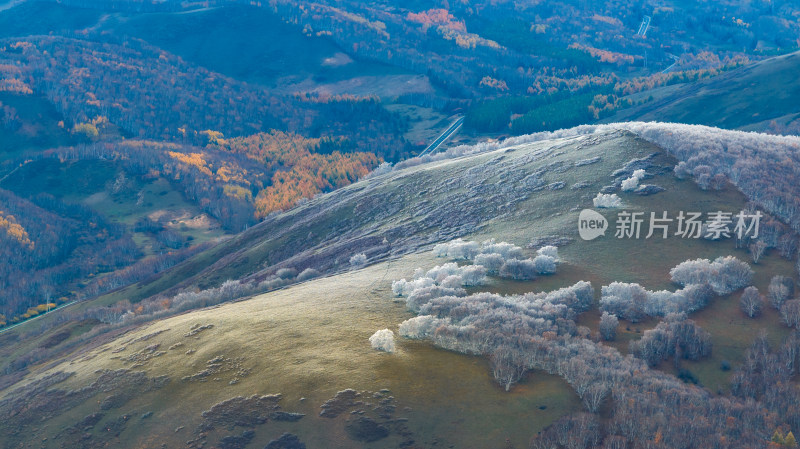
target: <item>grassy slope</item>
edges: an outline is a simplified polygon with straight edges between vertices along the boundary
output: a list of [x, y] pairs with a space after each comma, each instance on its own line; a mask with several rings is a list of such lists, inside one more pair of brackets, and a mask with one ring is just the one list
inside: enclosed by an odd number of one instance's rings
[[[77, 387], [96, 377], [96, 369], [134, 367], [120, 359], [156, 342], [167, 353], [136, 367], [151, 376], [167, 374], [174, 380], [159, 393], [149, 393], [107, 414], [154, 412], [157, 419], [131, 422], [118, 441], [127, 445], [145, 444], [156, 440], [184, 442], [200, 420], [199, 413], [218, 401], [238, 395], [283, 392], [285, 409], [310, 415], [296, 424], [271, 423], [255, 429], [259, 445], [287, 430], [297, 433], [311, 446], [352, 447], [343, 434], [341, 421], [316, 419], [319, 404], [343, 388], [369, 389], [390, 388], [404, 409], [398, 416], [407, 417], [418, 443], [492, 448], [509, 437], [514, 444], [524, 445], [531, 434], [565, 412], [579, 409], [575, 396], [562, 381], [536, 373], [506, 395], [492, 383], [487, 363], [481, 359], [448, 353], [418, 342], [399, 341], [400, 351], [393, 356], [372, 351], [366, 339], [375, 330], [396, 325], [411, 316], [402, 305], [391, 301], [390, 280], [409, 276], [416, 266], [430, 267], [441, 262], [424, 251], [246, 300], [157, 321], [52, 368], [40, 366], [31, 377], [61, 369], [78, 373], [63, 386]], [[632, 158], [649, 154], [659, 149], [624, 132], [606, 135], [539, 143], [400, 171], [323, 196], [285, 215], [293, 224], [287, 232], [281, 217], [253, 229], [167, 273], [156, 282], [115, 293], [118, 299], [140, 288], [152, 293], [198, 274], [189, 284], [214, 276], [220, 279], [242, 276], [286, 254], [281, 244], [292, 245], [296, 238], [340, 227], [341, 235], [351, 235], [340, 223], [352, 225], [367, 238], [371, 235], [391, 235], [396, 223], [412, 223], [422, 239], [430, 231], [423, 225], [436, 217], [432, 212], [419, 216], [428, 202], [444, 207], [456, 194], [441, 187], [464, 178], [457, 192], [476, 182], [499, 186], [519, 162], [536, 151], [551, 148], [548, 157], [523, 165], [528, 172], [557, 161], [569, 163], [599, 154], [603, 159], [601, 163], [545, 173], [545, 182], [564, 181], [567, 189], [530, 193], [510, 211], [482, 212], [481, 226], [465, 235], [472, 239], [495, 238], [523, 245], [535, 237], [560, 233], [576, 240], [560, 251], [565, 262], [557, 275], [532, 282], [493, 281], [486, 289], [505, 293], [547, 290], [590, 279], [597, 288], [615, 280], [641, 283], [651, 289], [670, 288], [668, 269], [685, 259], [733, 254], [745, 260], [748, 256], [728, 242], [716, 243], [692, 240], [619, 240], [609, 237], [591, 242], [578, 241], [575, 228], [578, 210], [591, 204], [590, 198], [611, 180], [610, 173]], [[774, 340], [785, 333], [771, 310], [758, 320], [746, 320], [738, 310], [738, 292], [728, 299], [721, 298], [694, 317], [713, 334], [715, 349], [713, 358], [688, 365], [712, 391], [724, 386], [730, 373], [718, 369], [721, 358], [736, 362], [759, 328], [767, 328]], [[622, 193], [629, 210], [653, 211], [702, 210], [739, 210], [745, 200], [738, 191], [704, 192], [668, 173], [647, 181], [668, 187], [668, 191], [649, 198]], [[229, 386], [230, 372], [206, 383], [184, 383], [180, 378], [198, 371], [214, 356], [239, 357], [252, 374]], [[755, 285], [764, 292], [771, 274], [792, 274], [791, 263], [770, 254], [756, 269]], [[32, 426], [25, 430], [38, 436], [70, 424], [98, 409], [92, 400], [50, 422], [49, 430]], [[619, 348], [657, 322], [650, 320], [621, 331]], [[337, 246], [335, 235], [329, 235], [312, 252], [347, 251], [349, 246]], [[194, 338], [183, 337], [193, 324], [214, 324], [214, 328]], [[352, 217], [360, 212], [350, 202], [365, 205], [374, 219], [361, 223]], [[163, 329], [169, 330], [147, 341], [125, 345], [125, 341]], [[454, 216], [453, 226], [470, 219], [470, 205], [461, 205], [462, 216]], [[580, 317], [580, 324], [596, 327], [596, 311]], [[398, 237], [394, 250], [418, 249]], [[591, 183], [587, 189], [572, 190], [568, 187], [581, 180]], [[404, 206], [393, 214], [382, 213], [394, 201]], [[475, 167], [488, 169], [471, 178], [466, 171]], [[378, 205], [370, 201], [373, 195], [389, 199]], [[668, 165], [673, 161], [661, 155], [657, 163]], [[177, 342], [184, 342], [180, 349], [166, 350]]]
[[608, 123], [631, 120], [675, 122], [693, 124], [700, 124], [730, 129], [745, 128], [755, 123], [767, 125], [770, 120], [783, 118], [800, 113], [797, 98], [800, 98], [800, 85], [797, 81], [797, 74], [800, 69], [800, 53], [792, 53], [787, 55], [779, 56], [726, 72], [718, 76], [693, 83], [677, 88], [649, 103], [621, 111], [603, 122]]

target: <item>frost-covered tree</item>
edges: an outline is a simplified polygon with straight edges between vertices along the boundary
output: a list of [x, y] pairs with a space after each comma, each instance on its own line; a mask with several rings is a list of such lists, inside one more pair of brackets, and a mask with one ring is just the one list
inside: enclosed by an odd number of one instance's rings
[[712, 288], [706, 284], [691, 284], [684, 288], [673, 292], [665, 290], [652, 292], [635, 283], [623, 283], [615, 282], [607, 286], [602, 287], [600, 306], [601, 310], [614, 314], [622, 318], [635, 322], [640, 320], [646, 315], [658, 317], [663, 317], [673, 313], [689, 313], [701, 309], [706, 306], [714, 293]]
[[685, 286], [695, 284], [710, 284], [710, 279], [713, 274], [711, 268], [711, 261], [707, 259], [697, 259], [684, 261], [670, 270], [670, 274], [672, 281]]
[[673, 281], [684, 286], [695, 284], [709, 284], [717, 294], [722, 295], [729, 294], [738, 289], [750, 284], [753, 274], [752, 270], [747, 263], [743, 262], [732, 256], [719, 257], [712, 262], [707, 259], [688, 260], [675, 267], [669, 272]]
[[533, 259], [533, 263], [536, 271], [539, 274], [545, 275], [552, 274], [556, 273], [556, 259], [548, 255], [538, 255]]
[[400, 335], [406, 338], [419, 339], [429, 338], [436, 330], [440, 326], [449, 324], [449, 319], [440, 319], [430, 315], [421, 315], [407, 320], [399, 325], [399, 331]]
[[619, 321], [616, 315], [611, 314], [607, 312], [603, 312], [600, 321], [599, 326], [599, 330], [600, 334], [605, 341], [612, 341], [616, 339], [616, 333]]
[[742, 310], [748, 317], [753, 318], [760, 315], [763, 307], [764, 299], [756, 287], [751, 286], [746, 288], [745, 288], [740, 300], [740, 306]]
[[473, 241], [465, 241], [461, 239], [457, 239], [450, 242], [438, 244], [433, 249], [434, 254], [438, 257], [444, 257], [454, 260], [471, 260], [477, 265], [482, 265], [492, 272], [496, 272], [506, 260], [524, 258], [523, 250], [519, 246], [506, 242], [497, 242], [493, 239], [487, 240], [479, 244]]
[[396, 280], [392, 284], [392, 290], [395, 295], [407, 297], [406, 302], [408, 309], [416, 312], [432, 298], [443, 296], [464, 296], [467, 292], [461, 287], [480, 285], [486, 281], [486, 268], [478, 265], [471, 265], [459, 266], [455, 263], [449, 262], [426, 271], [422, 269], [415, 270], [414, 278], [410, 281], [405, 279]]
[[647, 290], [638, 284], [615, 282], [601, 288], [600, 308], [604, 311], [626, 319], [632, 322], [637, 322], [645, 317], [644, 309], [649, 296]]
[[451, 288], [435, 285], [427, 287], [413, 290], [408, 296], [406, 300], [406, 305], [408, 309], [414, 312], [418, 312], [421, 308], [433, 299], [441, 297], [461, 297], [466, 295], [466, 291], [462, 288]]
[[[583, 312], [591, 309], [594, 299], [595, 292], [591, 283], [587, 281], [580, 281], [565, 289], [567, 289], [575, 294], [577, 302], [572, 304], [568, 304], [570, 307], [579, 312]], [[559, 289], [555, 292], [561, 291]]]
[[531, 280], [536, 279], [538, 271], [533, 259], [526, 259], [522, 260], [518, 259], [510, 259], [504, 263], [499, 272], [500, 276], [517, 280]]
[[709, 284], [691, 284], [675, 292], [686, 298], [686, 308], [682, 312], [690, 313], [704, 308], [714, 296], [715, 292]]
[[486, 268], [488, 274], [498, 274], [502, 266], [505, 262], [505, 258], [501, 254], [497, 253], [491, 253], [489, 254], [478, 254], [474, 260], [474, 264], [482, 266]]
[[392, 172], [393, 171], [392, 162], [382, 162], [381, 164], [361, 179], [368, 179]]
[[292, 268], [282, 268], [276, 271], [276, 275], [280, 278], [285, 280], [289, 280], [295, 278], [298, 274], [296, 269]]
[[715, 259], [712, 265], [718, 276], [709, 283], [719, 294], [728, 294], [738, 289], [750, 284], [754, 273], [747, 263], [743, 262], [732, 256], [728, 256]]
[[748, 247], [750, 253], [753, 261], [756, 265], [760, 260], [764, 254], [767, 248], [767, 244], [760, 240], [756, 240], [755, 242], [751, 243]]
[[392, 291], [397, 296], [407, 296], [417, 289], [433, 286], [435, 283], [433, 279], [427, 277], [423, 277], [409, 281], [403, 279], [397, 280], [392, 283]]
[[480, 253], [483, 254], [500, 254], [505, 260], [512, 259], [524, 259], [522, 248], [507, 242], [497, 242], [493, 239], [489, 240], [485, 241], [481, 244]]
[[478, 265], [470, 265], [461, 268], [460, 276], [461, 278], [461, 286], [475, 286], [484, 284], [486, 280], [487, 269], [485, 267]]

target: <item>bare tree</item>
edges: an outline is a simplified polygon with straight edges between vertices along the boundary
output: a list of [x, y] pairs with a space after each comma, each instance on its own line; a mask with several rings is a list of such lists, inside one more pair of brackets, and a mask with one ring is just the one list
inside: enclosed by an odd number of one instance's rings
[[761, 258], [764, 254], [767, 248], [767, 244], [760, 240], [757, 240], [749, 245], [749, 250], [752, 257], [753, 263], [758, 263]]
[[764, 299], [756, 287], [750, 286], [745, 289], [740, 299], [740, 305], [743, 312], [750, 318], [754, 318], [760, 314], [763, 307]]
[[800, 299], [795, 299], [787, 301], [781, 306], [780, 311], [781, 316], [782, 320], [787, 326], [795, 328], [800, 324]]
[[584, 404], [589, 411], [593, 413], [597, 413], [609, 392], [609, 387], [604, 383], [593, 383], [586, 390], [582, 398]]
[[515, 352], [505, 347], [500, 347], [495, 350], [490, 357], [493, 370], [493, 375], [498, 382], [508, 391], [512, 385], [521, 379], [525, 372], [525, 367]]
[[610, 435], [604, 438], [602, 449], [624, 449], [628, 447], [627, 441], [624, 437], [616, 435]]
[[675, 355], [677, 363], [678, 358], [683, 358], [691, 360], [697, 360], [711, 354], [712, 344], [710, 334], [698, 326], [694, 321], [687, 319], [685, 314], [670, 314], [653, 329], [645, 331], [640, 340], [631, 342], [630, 349], [635, 356], [644, 360], [651, 366], [655, 366], [663, 360]]
[[768, 297], [771, 305], [776, 309], [780, 310], [782, 304], [794, 295], [794, 281], [789, 277], [777, 275], [771, 279], [768, 289]]
[[797, 254], [798, 246], [798, 242], [797, 238], [793, 233], [789, 232], [779, 237], [776, 247], [781, 255], [786, 258], [791, 260], [793, 255]]

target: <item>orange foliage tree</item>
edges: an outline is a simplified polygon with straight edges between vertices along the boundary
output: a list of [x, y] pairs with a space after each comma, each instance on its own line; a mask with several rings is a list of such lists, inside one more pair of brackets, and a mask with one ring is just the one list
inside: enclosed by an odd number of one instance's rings
[[22, 245], [32, 249], [35, 247], [24, 227], [17, 223], [16, 218], [12, 215], [6, 215], [0, 210], [0, 229], [4, 230], [6, 234], [18, 242]]

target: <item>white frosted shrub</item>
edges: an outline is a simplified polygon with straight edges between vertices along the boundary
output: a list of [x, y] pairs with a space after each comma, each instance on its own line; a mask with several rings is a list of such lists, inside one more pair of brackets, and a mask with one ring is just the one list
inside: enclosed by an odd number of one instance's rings
[[388, 329], [383, 329], [375, 332], [369, 339], [371, 344], [374, 349], [390, 353], [394, 353], [395, 349], [394, 332]]
[[443, 281], [439, 282], [439, 285], [446, 288], [457, 288], [462, 286], [463, 281], [462, 276], [458, 275], [448, 275]]
[[479, 265], [485, 267], [488, 273], [493, 274], [497, 274], [505, 261], [504, 257], [498, 253], [492, 253], [490, 254], [480, 254], [475, 257], [474, 262], [475, 265]]
[[280, 278], [288, 280], [296, 277], [297, 273], [297, 270], [293, 268], [282, 268], [278, 270], [277, 269], [276, 276]]
[[524, 259], [522, 248], [507, 242], [497, 242], [493, 239], [482, 242], [480, 253], [483, 254], [500, 254], [505, 260], [512, 259]]
[[461, 271], [456, 263], [450, 262], [451, 263], [446, 263], [440, 266], [436, 266], [427, 271], [425, 276], [432, 279], [438, 283], [442, 282], [446, 277], [453, 275], [458, 275]]
[[435, 284], [432, 278], [423, 277], [409, 282], [404, 279], [392, 282], [392, 290], [395, 295], [400, 296], [408, 296], [415, 290], [432, 286]]
[[633, 191], [638, 187], [639, 183], [644, 177], [646, 173], [644, 169], [638, 169], [633, 172], [632, 176], [622, 181], [621, 186], [621, 191]]
[[532, 280], [536, 278], [537, 271], [533, 259], [527, 259], [523, 260], [517, 259], [510, 259], [504, 263], [500, 270], [500, 276], [517, 280]]
[[406, 305], [409, 310], [416, 312], [424, 305], [428, 303], [432, 299], [444, 296], [466, 296], [466, 291], [462, 288], [449, 288], [433, 285], [433, 286], [417, 289], [416, 289], [406, 298]]
[[549, 256], [553, 258], [557, 261], [559, 260], [558, 249], [556, 246], [551, 245], [547, 245], [537, 250], [537, 255], [542, 255]]
[[622, 200], [615, 194], [608, 194], [598, 193], [596, 197], [593, 199], [593, 203], [594, 207], [601, 208], [619, 208], [623, 206]]
[[423, 315], [409, 319], [400, 324], [399, 329], [400, 335], [406, 338], [417, 339], [421, 339], [429, 337], [439, 326], [447, 324], [450, 321], [446, 319], [440, 319], [430, 315]]
[[360, 253], [352, 256], [349, 261], [350, 265], [354, 267], [360, 267], [365, 265], [367, 261], [367, 257], [364, 253]]
[[709, 284], [716, 293], [723, 296], [750, 284], [753, 274], [748, 264], [732, 256], [718, 257], [712, 262], [707, 259], [688, 260], [674, 267], [670, 272], [673, 282], [686, 286], [693, 284]]
[[459, 238], [450, 242], [435, 245], [433, 252], [438, 257], [445, 257], [454, 260], [472, 260], [478, 253], [480, 248], [477, 242], [465, 241]]

